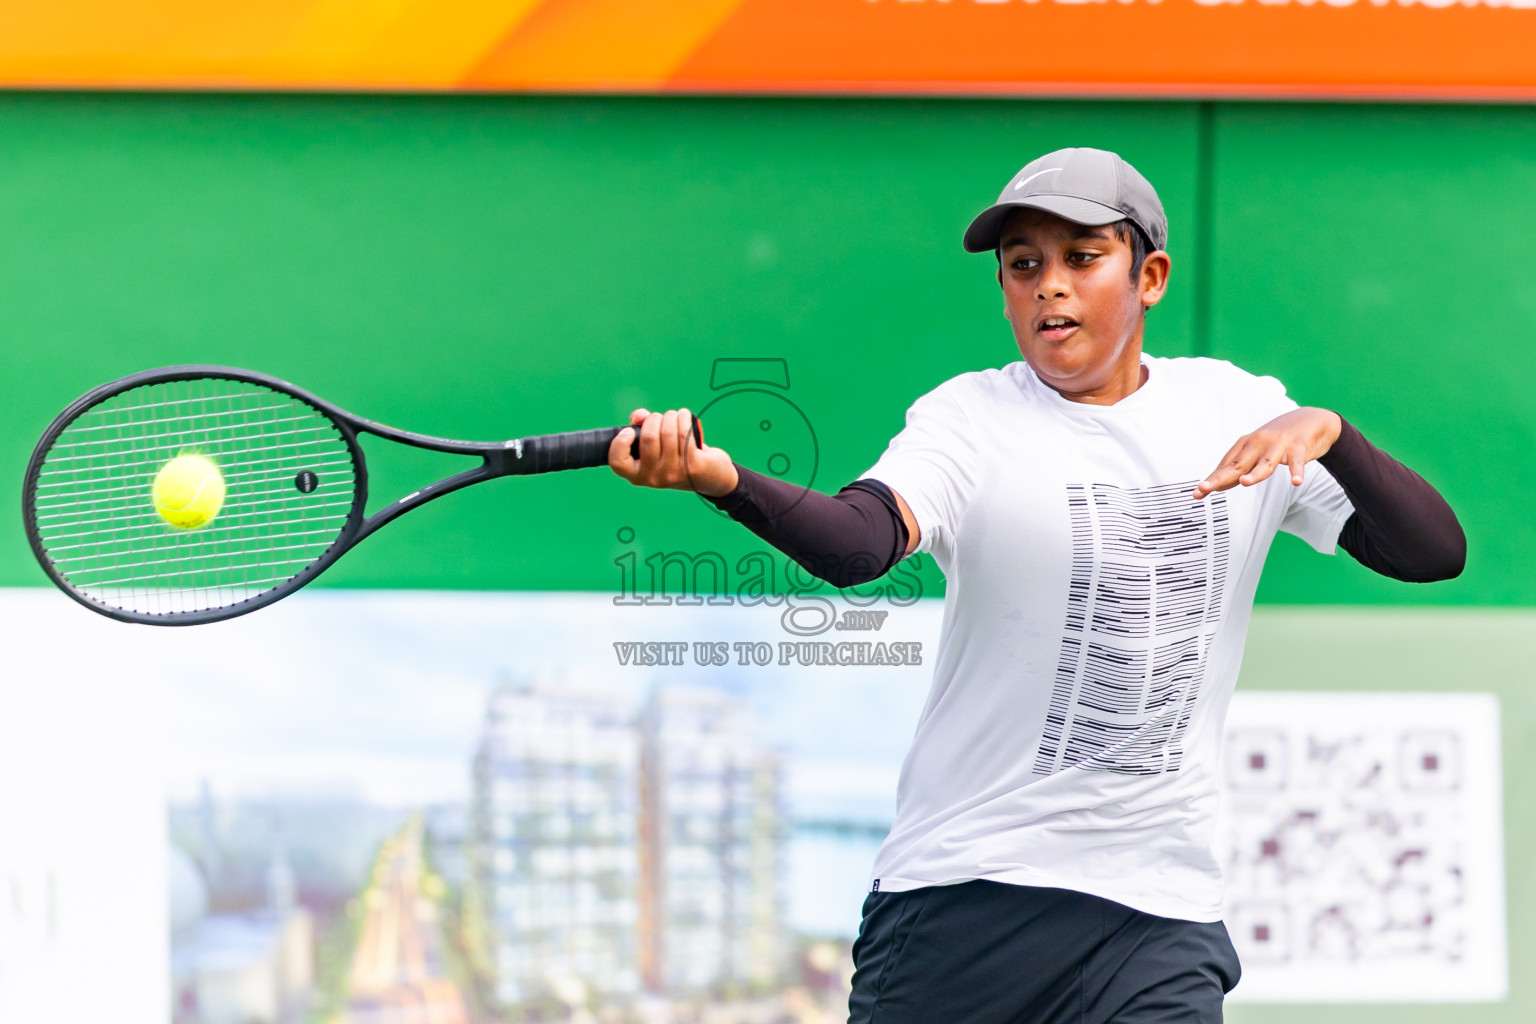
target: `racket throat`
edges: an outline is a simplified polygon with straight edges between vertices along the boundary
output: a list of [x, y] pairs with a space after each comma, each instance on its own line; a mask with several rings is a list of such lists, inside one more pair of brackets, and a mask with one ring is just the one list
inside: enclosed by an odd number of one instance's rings
[[490, 458], [488, 453], [484, 464], [467, 470], [423, 487], [410, 493], [363, 520], [351, 544], [355, 544], [407, 512], [436, 499], [465, 487], [505, 474], [490, 471]]

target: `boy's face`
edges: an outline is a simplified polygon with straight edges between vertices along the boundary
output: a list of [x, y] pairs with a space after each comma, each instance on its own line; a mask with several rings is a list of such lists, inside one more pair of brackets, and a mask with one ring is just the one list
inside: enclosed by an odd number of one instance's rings
[[1022, 356], [1044, 382], [1071, 399], [1116, 401], [1139, 386], [1143, 310], [1161, 300], [1170, 266], [1166, 252], [1149, 253], [1136, 280], [1130, 276], [1133, 256], [1129, 241], [1118, 237], [1112, 226], [1085, 227], [1040, 210], [1020, 209], [1009, 216], [1001, 228], [999, 278], [1008, 319]]

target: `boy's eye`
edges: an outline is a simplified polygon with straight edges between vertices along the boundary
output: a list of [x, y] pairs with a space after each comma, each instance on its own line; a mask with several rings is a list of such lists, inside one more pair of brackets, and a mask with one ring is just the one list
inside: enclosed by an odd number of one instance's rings
[[1018, 270], [1028, 270], [1038, 266], [1040, 262], [1038, 259], [1026, 257], [1019, 257], [1013, 261], [1013, 267]]
[[1069, 257], [1070, 261], [1081, 263], [1090, 261], [1097, 257], [1098, 253], [1088, 252], [1074, 252]]

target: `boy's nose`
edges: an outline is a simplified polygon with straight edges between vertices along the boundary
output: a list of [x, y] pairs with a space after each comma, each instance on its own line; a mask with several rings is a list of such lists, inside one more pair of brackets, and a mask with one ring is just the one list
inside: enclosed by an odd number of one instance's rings
[[1037, 298], [1044, 299], [1064, 297], [1069, 294], [1069, 288], [1064, 268], [1054, 261], [1050, 261], [1043, 268], [1039, 279]]

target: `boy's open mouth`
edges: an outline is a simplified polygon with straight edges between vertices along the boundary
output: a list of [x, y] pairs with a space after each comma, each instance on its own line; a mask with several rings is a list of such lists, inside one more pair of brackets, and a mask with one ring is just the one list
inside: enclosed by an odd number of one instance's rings
[[1077, 321], [1069, 316], [1059, 315], [1054, 315], [1041, 318], [1037, 325], [1037, 332], [1048, 340], [1060, 340], [1070, 335], [1079, 325]]

